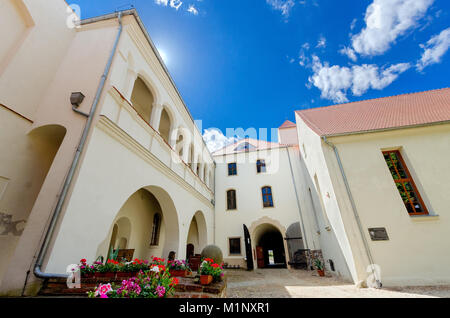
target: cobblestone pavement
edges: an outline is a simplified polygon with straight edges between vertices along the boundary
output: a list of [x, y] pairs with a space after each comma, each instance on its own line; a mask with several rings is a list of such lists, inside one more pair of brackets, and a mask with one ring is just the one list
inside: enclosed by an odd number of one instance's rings
[[232, 298], [246, 297], [251, 298], [327, 298], [331, 297], [344, 298], [406, 298], [429, 297], [450, 297], [450, 286], [428, 287], [381, 288], [383, 289], [359, 288], [355, 287], [353, 284], [334, 277], [319, 277], [316, 272], [299, 270], [277, 269], [259, 269], [254, 271], [236, 270], [227, 270], [226, 273], [228, 282], [227, 297]]

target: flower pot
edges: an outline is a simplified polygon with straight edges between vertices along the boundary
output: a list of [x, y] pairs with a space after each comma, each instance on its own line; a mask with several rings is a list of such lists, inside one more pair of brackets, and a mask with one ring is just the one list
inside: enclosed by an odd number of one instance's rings
[[102, 272], [96, 272], [95, 275], [96, 278], [113, 278], [115, 277], [115, 273], [113, 272], [106, 272], [100, 273]]
[[187, 273], [187, 270], [169, 270], [170, 275], [176, 277], [186, 277]]
[[325, 274], [324, 270], [320, 270], [318, 269], [317, 271], [320, 277], [324, 277], [325, 275]]
[[125, 278], [129, 278], [133, 277], [135, 273], [129, 272], [117, 272], [116, 274], [116, 278], [120, 279]]
[[84, 278], [89, 279], [94, 278], [94, 273], [83, 273], [81, 277]]
[[211, 284], [211, 283], [213, 280], [213, 276], [211, 275], [201, 275], [200, 278], [200, 284], [203, 285], [207, 285]]

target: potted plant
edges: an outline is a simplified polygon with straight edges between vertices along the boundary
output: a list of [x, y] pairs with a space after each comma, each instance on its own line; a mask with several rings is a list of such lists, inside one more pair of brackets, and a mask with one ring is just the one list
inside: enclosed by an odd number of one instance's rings
[[127, 280], [123, 280], [120, 285], [110, 284], [101, 284], [93, 291], [88, 292], [88, 296], [91, 298], [164, 298], [172, 296], [175, 291], [175, 287], [178, 283], [177, 277], [171, 277], [164, 265], [156, 265], [146, 272], [141, 271], [134, 277]]
[[96, 270], [95, 277], [100, 278], [114, 278], [116, 273], [117, 269], [118, 262], [113, 260], [108, 260], [105, 264], [99, 263], [101, 264], [97, 264]]
[[95, 273], [95, 267], [92, 265], [87, 264], [87, 263], [86, 259], [82, 259], [81, 258], [79, 268], [80, 266], [80, 271], [82, 278], [93, 278]]
[[323, 263], [319, 258], [317, 258], [314, 260], [314, 264], [316, 268], [319, 275], [319, 276], [324, 277], [325, 275]]
[[200, 284], [205, 285], [209, 285], [213, 280], [216, 281], [220, 281], [223, 276], [223, 267], [213, 262], [215, 261], [209, 258], [205, 258], [202, 262], [198, 271], [200, 275]]
[[178, 260], [168, 261], [168, 266], [169, 272], [171, 276], [182, 277], [184, 277], [191, 271], [189, 267], [185, 261]]

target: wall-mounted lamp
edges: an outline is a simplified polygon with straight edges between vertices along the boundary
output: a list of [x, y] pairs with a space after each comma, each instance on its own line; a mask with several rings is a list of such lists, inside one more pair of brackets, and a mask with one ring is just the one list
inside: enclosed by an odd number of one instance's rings
[[72, 92], [70, 99], [71, 104], [76, 107], [78, 107], [83, 101], [85, 97], [81, 92]]
[[70, 98], [70, 103], [71, 101], [73, 111], [86, 117], [89, 117], [89, 114], [87, 114], [77, 109], [83, 101], [85, 97], [81, 92], [72, 92]]

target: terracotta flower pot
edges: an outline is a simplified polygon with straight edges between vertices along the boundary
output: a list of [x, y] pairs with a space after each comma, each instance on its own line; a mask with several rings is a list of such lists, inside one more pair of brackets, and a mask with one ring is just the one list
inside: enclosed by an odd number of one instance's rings
[[320, 277], [324, 277], [325, 275], [325, 274], [324, 270], [320, 270], [318, 269], [317, 271]]
[[213, 276], [211, 275], [201, 275], [200, 278], [200, 284], [203, 285], [207, 285], [211, 284], [211, 283], [213, 280]]
[[187, 270], [169, 270], [170, 275], [176, 277], [186, 277], [187, 273]]
[[115, 273], [113, 272], [106, 272], [100, 273], [102, 272], [96, 272], [95, 275], [96, 278], [113, 278], [115, 277]]
[[89, 279], [94, 278], [95, 274], [93, 273], [83, 273], [81, 277], [84, 278]]
[[133, 274], [135, 273], [129, 272], [117, 272], [116, 274], [116, 278], [120, 278], [118, 279], [124, 278], [128, 278], [133, 277]]

